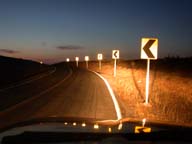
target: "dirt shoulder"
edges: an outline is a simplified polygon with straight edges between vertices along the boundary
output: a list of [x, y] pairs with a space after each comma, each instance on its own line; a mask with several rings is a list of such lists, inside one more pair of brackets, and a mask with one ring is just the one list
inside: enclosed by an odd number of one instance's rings
[[[148, 106], [144, 105], [145, 97], [145, 87], [146, 69], [146, 65], [145, 61], [139, 62], [135, 61], [119, 62], [117, 68], [117, 75], [115, 78], [113, 75], [113, 62], [108, 62], [102, 63], [102, 68], [100, 71], [97, 62], [93, 62], [89, 64], [89, 69], [99, 72], [102, 75], [108, 80], [114, 91], [119, 101], [123, 117], [140, 118], [138, 119], [146, 118], [152, 120], [178, 123], [182, 124], [183, 123], [192, 125], [192, 91], [191, 86], [192, 82], [192, 78], [190, 74], [188, 76], [184, 74], [187, 70], [191, 73], [192, 72], [190, 68], [184, 70], [178, 69], [178, 71], [176, 67], [172, 67], [166, 68], [168, 66], [161, 64], [152, 64], [150, 72], [150, 87], [149, 104]], [[160, 67], [157, 69], [157, 65]]]

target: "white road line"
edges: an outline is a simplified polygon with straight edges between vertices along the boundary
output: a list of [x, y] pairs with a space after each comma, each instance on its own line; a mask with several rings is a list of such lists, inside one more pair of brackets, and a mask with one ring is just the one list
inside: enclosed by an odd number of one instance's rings
[[96, 72], [92, 71], [90, 71], [94, 73], [102, 79], [105, 83], [107, 87], [113, 101], [113, 103], [115, 107], [117, 117], [117, 121], [118, 120], [122, 119], [121, 111], [117, 100], [115, 95], [110, 85], [106, 79], [102, 76]]
[[4, 88], [0, 89], [0, 91], [3, 91], [14, 88], [19, 87], [32, 82], [40, 79], [50, 75], [54, 73], [56, 71], [56, 67], [54, 67], [54, 70], [52, 70], [47, 74], [39, 76], [38, 78], [26, 80], [22, 82], [20, 82], [14, 85]]

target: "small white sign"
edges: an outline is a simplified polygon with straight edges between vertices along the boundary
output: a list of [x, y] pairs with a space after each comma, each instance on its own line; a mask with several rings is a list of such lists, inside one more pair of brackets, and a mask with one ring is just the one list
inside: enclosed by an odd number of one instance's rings
[[113, 50], [112, 53], [112, 59], [119, 59], [119, 50]]
[[98, 60], [102, 60], [103, 59], [103, 55], [102, 54], [98, 54], [97, 56]]
[[75, 57], [75, 60], [78, 61], [79, 61], [79, 57]]
[[66, 62], [69, 62], [71, 60], [68, 58], [67, 57]]
[[89, 56], [85, 56], [85, 61], [89, 61]]

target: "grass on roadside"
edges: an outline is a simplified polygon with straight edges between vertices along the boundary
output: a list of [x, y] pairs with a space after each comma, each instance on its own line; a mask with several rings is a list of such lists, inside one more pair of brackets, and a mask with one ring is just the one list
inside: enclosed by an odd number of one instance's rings
[[117, 75], [114, 79], [113, 74], [113, 62], [108, 62], [102, 63], [102, 70], [99, 70], [97, 62], [93, 62], [89, 64], [89, 68], [98, 72], [104, 76], [108, 80], [114, 91], [117, 97], [121, 107], [122, 112], [124, 117], [141, 118], [147, 118], [152, 120], [177, 122], [178, 123], [187, 123], [192, 124], [192, 91], [191, 87], [192, 81], [192, 77], [183, 76], [179, 73], [169, 71], [161, 65], [160, 69], [156, 68], [155, 64], [151, 66], [150, 75], [150, 91], [149, 102], [151, 106], [144, 106], [145, 96], [145, 89], [146, 67], [146, 63], [142, 61], [142, 62], [129, 61], [127, 62], [119, 62], [117, 68]]

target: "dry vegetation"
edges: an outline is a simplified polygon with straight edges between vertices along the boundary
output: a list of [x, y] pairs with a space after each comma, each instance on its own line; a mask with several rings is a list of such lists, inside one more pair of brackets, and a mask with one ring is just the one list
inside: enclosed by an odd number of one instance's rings
[[146, 67], [146, 61], [144, 60], [142, 61], [136, 61], [118, 62], [117, 71], [117, 75], [115, 79], [113, 76], [113, 62], [108, 62], [102, 63], [102, 71], [99, 70], [97, 62], [93, 62], [89, 64], [89, 68], [98, 72], [104, 76], [108, 80], [112, 87], [117, 97], [121, 107], [123, 117], [140, 118], [147, 118], [152, 120], [161, 121], [172, 122], [192, 125], [192, 81], [191, 68], [187, 68], [181, 72], [179, 68], [175, 67], [175, 65], [164, 67], [164, 63], [159, 64], [156, 62], [152, 62], [150, 73], [150, 89], [149, 106], [144, 106], [145, 94], [145, 89]]

